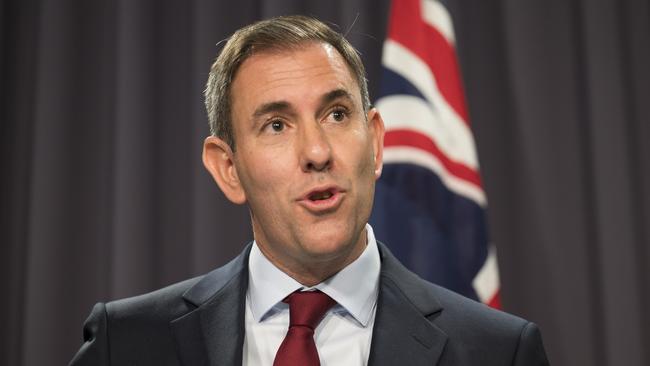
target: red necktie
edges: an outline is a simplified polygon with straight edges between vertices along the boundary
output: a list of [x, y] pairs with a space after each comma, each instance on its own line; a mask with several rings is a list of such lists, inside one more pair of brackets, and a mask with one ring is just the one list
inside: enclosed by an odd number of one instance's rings
[[276, 354], [273, 366], [320, 366], [320, 361], [313, 337], [314, 331], [326, 313], [336, 302], [325, 294], [319, 291], [311, 292], [295, 292], [290, 295], [283, 301], [289, 304], [290, 308], [290, 323], [288, 331]]

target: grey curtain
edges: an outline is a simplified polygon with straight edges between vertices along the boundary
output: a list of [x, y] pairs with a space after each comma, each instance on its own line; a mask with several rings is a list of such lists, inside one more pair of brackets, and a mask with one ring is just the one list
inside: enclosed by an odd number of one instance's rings
[[[200, 163], [201, 142], [208, 132], [201, 95], [208, 69], [219, 48], [215, 45], [239, 27], [254, 20], [287, 13], [304, 13], [338, 25], [361, 51], [368, 70], [372, 95], [379, 82], [380, 59], [389, 5], [388, 0], [290, 1], [153, 1], [34, 1], [0, 0], [0, 294], [0, 365], [65, 365], [81, 343], [81, 325], [95, 302], [138, 294], [208, 271], [233, 257], [251, 237], [246, 208], [229, 205]], [[650, 2], [629, 0], [517, 1], [447, 0], [456, 25], [460, 59], [488, 198], [491, 237], [498, 247], [504, 309], [540, 323], [552, 365], [646, 365], [650, 363], [650, 273], [650, 145]]]

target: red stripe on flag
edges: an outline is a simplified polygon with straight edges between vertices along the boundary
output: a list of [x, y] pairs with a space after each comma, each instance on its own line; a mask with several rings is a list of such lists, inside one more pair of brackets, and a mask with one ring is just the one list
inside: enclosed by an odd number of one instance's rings
[[439, 90], [443, 96], [461, 118], [469, 125], [466, 105], [456, 53], [454, 48], [437, 29], [424, 22], [421, 15], [420, 0], [400, 0], [393, 1], [388, 33], [388, 37], [407, 48], [427, 64], [434, 76]]
[[481, 179], [479, 173], [475, 170], [461, 163], [451, 160], [446, 154], [442, 152], [434, 141], [427, 136], [416, 131], [403, 129], [394, 129], [386, 131], [384, 142], [384, 147], [399, 146], [406, 146], [416, 148], [422, 150], [431, 154], [439, 160], [443, 166], [451, 175], [475, 185], [480, 188], [482, 187]]
[[493, 296], [486, 304], [491, 307], [497, 309], [502, 309], [502, 307], [500, 299], [500, 290], [497, 290], [497, 291]]

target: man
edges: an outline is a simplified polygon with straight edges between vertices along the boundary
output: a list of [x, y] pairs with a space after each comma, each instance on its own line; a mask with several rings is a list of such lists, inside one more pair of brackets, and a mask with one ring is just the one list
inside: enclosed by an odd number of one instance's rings
[[342, 36], [315, 19], [293, 16], [262, 21], [239, 30], [230, 39], [212, 67], [206, 90], [206, 101], [212, 135], [205, 140], [203, 158], [206, 167], [229, 200], [249, 206], [255, 241], [230, 263], [206, 275], [179, 283], [146, 295], [95, 306], [84, 328], [85, 343], [70, 364], [75, 365], [461, 365], [547, 365], [539, 332], [534, 324], [489, 308], [431, 284], [405, 269], [382, 244], [377, 242], [367, 222], [372, 208], [375, 180], [381, 175], [384, 126], [380, 114], [370, 106], [364, 68], [357, 53]]

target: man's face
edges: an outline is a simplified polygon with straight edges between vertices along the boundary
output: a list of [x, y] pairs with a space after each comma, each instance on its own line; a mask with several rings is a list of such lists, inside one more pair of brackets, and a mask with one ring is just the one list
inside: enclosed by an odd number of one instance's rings
[[233, 125], [236, 149], [232, 156], [234, 172], [241, 185], [243, 197], [249, 204], [256, 241], [266, 256], [284, 271], [306, 270], [324, 263], [347, 264], [356, 258], [365, 246], [365, 226], [372, 208], [375, 181], [381, 173], [384, 124], [376, 110], [364, 113], [358, 85], [340, 54], [330, 45], [319, 43], [306, 43], [303, 47], [287, 50], [260, 51], [243, 62], [234, 79], [231, 92]]

